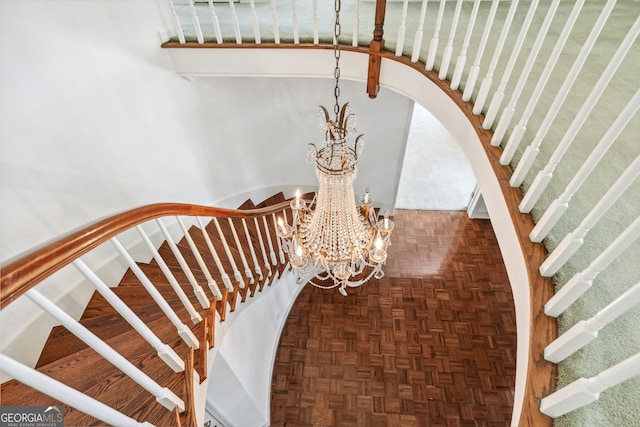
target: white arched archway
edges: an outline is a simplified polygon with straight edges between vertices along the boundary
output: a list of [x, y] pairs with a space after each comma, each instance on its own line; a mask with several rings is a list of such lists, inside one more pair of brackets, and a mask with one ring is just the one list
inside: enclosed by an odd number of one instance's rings
[[[500, 247], [510, 281], [515, 304], [517, 327], [517, 350], [516, 379], [512, 425], [517, 425], [522, 410], [528, 365], [530, 304], [529, 283], [525, 259], [505, 200], [497, 178], [478, 135], [472, 124], [454, 101], [441, 88], [418, 71], [397, 61], [383, 58], [380, 76], [380, 86], [403, 95], [425, 107], [450, 133], [464, 152], [474, 172], [478, 186], [483, 197]], [[333, 51], [324, 49], [298, 49], [292, 54], [290, 49], [281, 48], [277, 49], [168, 49], [176, 72], [186, 77], [214, 76], [281, 77], [310, 77], [331, 78], [333, 74]], [[364, 82], [367, 75], [368, 55], [359, 52], [343, 51], [341, 57], [341, 78]]]

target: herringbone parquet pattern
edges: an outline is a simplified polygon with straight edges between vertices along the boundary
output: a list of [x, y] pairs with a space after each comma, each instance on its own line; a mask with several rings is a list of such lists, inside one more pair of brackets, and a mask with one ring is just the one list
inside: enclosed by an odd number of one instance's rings
[[470, 220], [464, 212], [395, 211], [396, 226], [383, 279], [371, 281], [359, 289], [350, 290], [347, 298], [334, 291], [323, 291], [308, 285], [300, 294], [286, 322], [276, 356], [272, 385], [271, 424], [277, 426], [501, 426], [510, 424], [515, 376], [516, 331], [513, 301], [505, 269], [489, 220]]

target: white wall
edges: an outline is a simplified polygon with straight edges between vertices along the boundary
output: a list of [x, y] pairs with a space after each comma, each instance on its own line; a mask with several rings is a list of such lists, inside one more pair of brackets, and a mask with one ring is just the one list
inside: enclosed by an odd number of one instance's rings
[[282, 329], [292, 306], [303, 287], [295, 283], [296, 276], [290, 272], [284, 272], [282, 277], [275, 279], [271, 286], [265, 286], [262, 292], [257, 293], [238, 306], [234, 312], [228, 314], [224, 322], [216, 321], [215, 346], [209, 351], [208, 360], [210, 369], [208, 379], [199, 386], [201, 400], [206, 401], [204, 419], [218, 422], [226, 427], [239, 426], [267, 426], [270, 421], [271, 386], [272, 370]]
[[[99, 217], [144, 204], [167, 201], [208, 204], [265, 187], [316, 184], [313, 167], [305, 162], [307, 143], [320, 141], [315, 114], [320, 103], [333, 108], [333, 81], [304, 78], [293, 79], [271, 78], [244, 79], [236, 77], [203, 78], [193, 83], [174, 74], [167, 50], [161, 49], [157, 33], [166, 28], [159, 1], [19, 1], [0, 1], [0, 229], [0, 259], [4, 260]], [[411, 101], [390, 91], [374, 102], [367, 98], [363, 84], [344, 81], [342, 101], [351, 101], [367, 141], [356, 189], [359, 193], [368, 184], [376, 199], [393, 207]], [[330, 65], [325, 76], [333, 75]]]

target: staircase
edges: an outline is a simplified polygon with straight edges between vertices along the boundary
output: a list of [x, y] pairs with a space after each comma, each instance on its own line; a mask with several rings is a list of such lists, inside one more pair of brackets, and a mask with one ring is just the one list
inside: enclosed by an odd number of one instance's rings
[[[249, 200], [240, 207], [247, 210], [241, 216], [233, 216], [240, 211], [226, 211], [227, 215], [214, 217], [205, 228], [206, 235], [196, 226], [191, 226], [187, 232], [197, 250], [193, 251], [187, 236], [175, 243], [178, 253], [174, 251], [172, 242], [166, 241], [157, 249], [158, 255], [148, 262], [137, 262], [138, 272], [129, 267], [116, 288], [109, 288], [161, 341], [170, 347], [185, 364], [184, 372], [174, 369], [157, 356], [158, 351], [148, 343], [100, 292], [95, 291], [78, 322], [149, 377], [184, 401], [185, 410], [180, 410], [179, 405], [170, 411], [152, 394], [63, 326], [54, 327], [35, 366], [36, 370], [87, 395], [135, 420], [143, 420], [155, 425], [195, 425], [195, 419], [192, 380], [203, 382], [207, 376], [207, 352], [213, 345], [213, 329], [216, 317], [221, 321], [240, 304], [274, 283], [286, 267], [283, 257], [274, 256], [278, 243], [274, 223], [276, 213], [288, 207], [284, 195], [280, 193], [256, 205]], [[60, 405], [64, 403], [16, 380], [10, 380], [2, 385], [2, 405]], [[148, 279], [181, 321], [197, 339], [197, 344], [191, 347], [160, 309], [157, 301], [143, 285], [140, 272]], [[112, 420], [95, 418], [65, 403], [65, 425], [101, 425], [103, 421], [112, 424]], [[194, 317], [171, 283], [172, 276], [197, 312]], [[210, 306], [206, 307], [193, 290], [190, 275], [202, 289]], [[14, 262], [3, 269], [3, 305], [7, 300], [4, 290]], [[245, 270], [243, 278], [238, 269], [238, 265]], [[190, 365], [195, 367], [195, 374], [191, 375]]]

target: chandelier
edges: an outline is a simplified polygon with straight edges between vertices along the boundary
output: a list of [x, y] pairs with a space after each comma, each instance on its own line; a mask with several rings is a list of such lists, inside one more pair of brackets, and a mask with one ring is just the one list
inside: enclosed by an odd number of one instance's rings
[[308, 144], [308, 160], [315, 162], [319, 188], [314, 198], [309, 205], [301, 198], [299, 191], [291, 202], [292, 218], [291, 226], [279, 217], [277, 230], [292, 268], [298, 274], [297, 283], [310, 283], [318, 287], [327, 289], [337, 287], [341, 295], [347, 295], [346, 288], [360, 286], [372, 277], [379, 279], [384, 275], [382, 267], [387, 257], [386, 251], [394, 225], [387, 211], [380, 220], [367, 188], [357, 207], [353, 186], [353, 182], [356, 176], [358, 159], [364, 146], [363, 134], [356, 136], [356, 120], [347, 102], [341, 108], [339, 102], [340, 52], [338, 38], [340, 34], [339, 14], [340, 10], [340, 0], [335, 0], [334, 53], [336, 62], [334, 73], [335, 119], [332, 120], [326, 108], [320, 107], [319, 124], [325, 139], [319, 148], [314, 144]]

